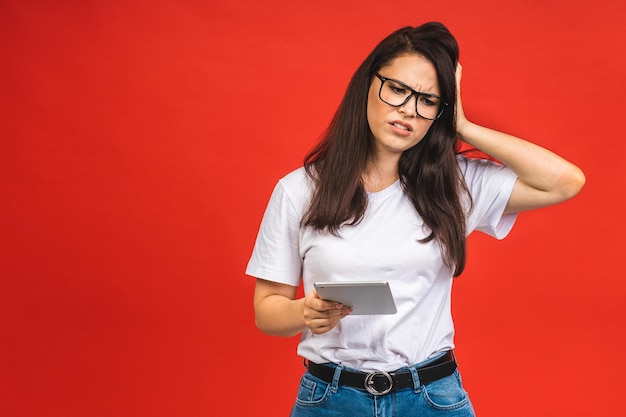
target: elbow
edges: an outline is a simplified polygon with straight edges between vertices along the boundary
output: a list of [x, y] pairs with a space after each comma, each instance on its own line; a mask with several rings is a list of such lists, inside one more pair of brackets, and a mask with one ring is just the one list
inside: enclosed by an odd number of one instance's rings
[[580, 168], [576, 167], [573, 174], [571, 176], [570, 183], [570, 198], [574, 197], [581, 191], [584, 186], [586, 182], [586, 176]]
[[264, 320], [262, 319], [261, 314], [258, 313], [255, 308], [255, 313], [254, 317], [255, 325], [262, 333], [271, 335], [271, 331], [268, 327]]
[[286, 337], [290, 337], [296, 334], [296, 333], [289, 332], [285, 330], [276, 328], [273, 326], [263, 322], [262, 320], [255, 319], [255, 324], [258, 330], [264, 334], [270, 336]]
[[260, 320], [258, 316], [255, 316], [255, 324], [258, 330], [267, 335], [271, 335], [271, 336], [275, 335], [271, 328], [266, 325], [263, 320]]
[[580, 193], [586, 182], [586, 177], [582, 170], [577, 167], [573, 167], [568, 173], [563, 175], [562, 182], [561, 193], [563, 201], [570, 199], [574, 197]]
[[272, 336], [290, 336], [285, 334], [275, 327], [276, 325], [273, 320], [267, 318], [263, 318], [263, 314], [255, 313], [255, 325], [259, 331], [267, 335]]
[[302, 329], [298, 327], [293, 327], [280, 322], [280, 321], [275, 318], [269, 317], [265, 317], [261, 314], [255, 314], [255, 324], [257, 328], [263, 333], [270, 336], [287, 337], [291, 337], [301, 333]]

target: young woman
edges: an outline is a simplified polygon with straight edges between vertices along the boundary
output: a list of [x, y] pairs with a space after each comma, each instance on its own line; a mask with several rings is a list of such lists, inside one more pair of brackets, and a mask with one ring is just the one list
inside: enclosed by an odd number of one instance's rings
[[[265, 213], [246, 273], [257, 278], [254, 299], [256, 326], [269, 335], [292, 336], [302, 332], [298, 353], [306, 359], [307, 366], [291, 416], [386, 416], [475, 415], [463, 386], [455, 363], [450, 298], [453, 277], [462, 274], [466, 258], [466, 237], [476, 229], [501, 239], [510, 231], [518, 212], [556, 204], [577, 195], [584, 183], [584, 175], [576, 166], [547, 150], [524, 140], [471, 123], [465, 116], [460, 101], [461, 68], [456, 40], [442, 24], [430, 23], [414, 28], [404, 27], [385, 38], [358, 68], [325, 135], [305, 160], [304, 166], [279, 180]], [[318, 281], [381, 281], [389, 281], [398, 311], [392, 315], [351, 315], [351, 307], [320, 299], [312, 285]], [[461, 156], [457, 137], [503, 164]], [[305, 297], [296, 299], [296, 289], [302, 278]]]

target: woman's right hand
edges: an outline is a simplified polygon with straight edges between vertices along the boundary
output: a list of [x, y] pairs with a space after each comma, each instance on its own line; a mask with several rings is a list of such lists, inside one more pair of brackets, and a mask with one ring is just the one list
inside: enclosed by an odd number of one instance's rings
[[326, 301], [321, 299], [315, 290], [311, 290], [304, 298], [303, 309], [303, 315], [306, 326], [315, 334], [323, 334], [333, 329], [338, 324], [340, 320], [350, 314], [353, 310], [349, 307], [342, 304], [331, 301]]
[[255, 323], [260, 330], [267, 334], [288, 337], [294, 336], [308, 328], [315, 334], [323, 334], [334, 328], [341, 319], [351, 313], [352, 309], [337, 303], [320, 299], [316, 291], [312, 290], [304, 297], [296, 299], [297, 293], [297, 287], [261, 279], [257, 279], [255, 288], [254, 297]]

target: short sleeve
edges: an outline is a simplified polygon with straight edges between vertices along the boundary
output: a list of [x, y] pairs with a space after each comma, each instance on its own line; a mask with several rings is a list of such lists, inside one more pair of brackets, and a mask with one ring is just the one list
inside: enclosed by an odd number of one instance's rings
[[301, 177], [301, 175], [292, 175], [278, 182], [271, 196], [263, 217], [252, 254], [246, 269], [246, 274], [254, 277], [295, 286], [299, 284], [302, 273], [302, 260], [299, 253], [299, 242], [302, 205], [293, 199], [299, 197], [297, 192], [293, 196], [289, 191], [294, 176]]
[[514, 187], [517, 177], [510, 168], [493, 161], [478, 159], [471, 159], [459, 156], [459, 165], [471, 194], [473, 202], [472, 209], [467, 219], [467, 235], [476, 230], [483, 232], [498, 239], [503, 239], [511, 230], [517, 218], [517, 214], [503, 214]]

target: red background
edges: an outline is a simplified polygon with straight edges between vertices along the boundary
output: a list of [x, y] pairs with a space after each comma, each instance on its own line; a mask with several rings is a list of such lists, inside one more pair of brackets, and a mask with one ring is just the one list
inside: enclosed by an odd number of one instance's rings
[[501, 243], [478, 234], [471, 238], [468, 270], [455, 284], [454, 303], [458, 351], [465, 382], [480, 416], [607, 416], [622, 413], [625, 308], [624, 175], [625, 11], [622, 1], [432, 1], [249, 1], [134, 0], [124, 1], [0, 1], [0, 172], [0, 299], [0, 415], [10, 417], [288, 415], [303, 367], [294, 350], [298, 339], [271, 338], [254, 327], [251, 297], [254, 281], [243, 273], [267, 199], [277, 179], [297, 166], [330, 119], [355, 68], [381, 38], [398, 27], [436, 20], [444, 22], [459, 39], [464, 70], [464, 103], [470, 119], [538, 142], [582, 166], [589, 181], [579, 197], [562, 205], [521, 215], [511, 235]]

